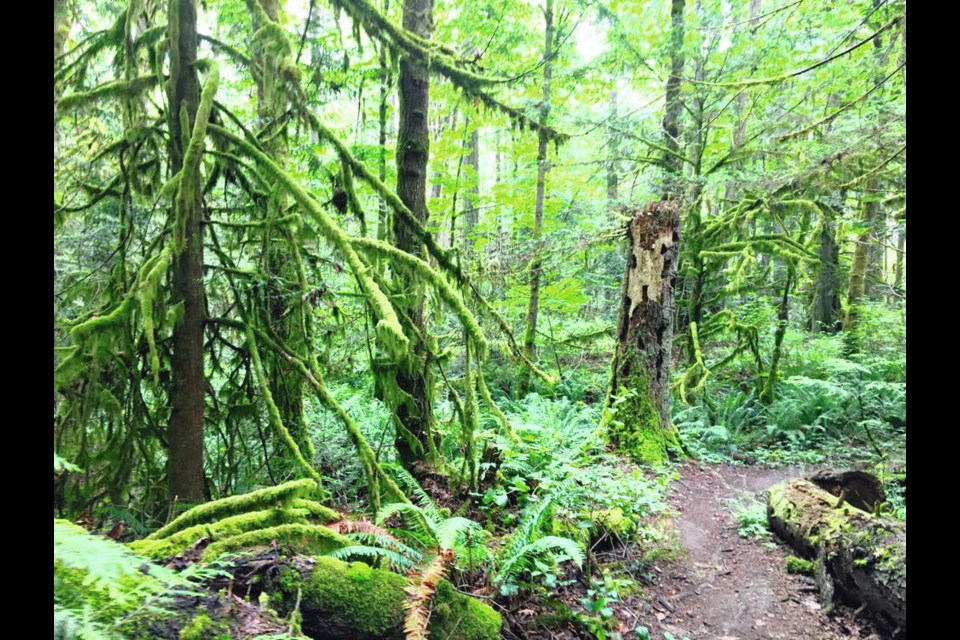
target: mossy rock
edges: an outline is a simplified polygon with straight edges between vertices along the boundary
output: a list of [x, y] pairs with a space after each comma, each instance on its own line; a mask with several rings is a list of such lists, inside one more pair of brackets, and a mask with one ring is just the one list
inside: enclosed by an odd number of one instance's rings
[[[317, 557], [310, 568], [288, 566], [266, 587], [281, 598], [278, 606], [289, 611], [296, 599], [298, 588], [302, 594], [300, 606], [303, 632], [308, 636], [328, 638], [332, 640], [404, 640], [403, 621], [407, 596], [405, 589], [410, 583], [405, 577], [388, 571], [374, 569], [361, 562], [347, 563], [330, 557]], [[434, 595], [429, 628], [432, 638], [456, 638], [460, 640], [497, 640], [500, 636], [501, 616], [487, 605], [456, 591], [448, 581], [441, 580]]]

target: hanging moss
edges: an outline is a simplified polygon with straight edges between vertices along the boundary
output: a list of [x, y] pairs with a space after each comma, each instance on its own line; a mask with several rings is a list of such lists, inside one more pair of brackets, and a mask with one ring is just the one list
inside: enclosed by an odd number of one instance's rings
[[156, 263], [147, 273], [140, 283], [137, 289], [137, 295], [140, 305], [141, 319], [149, 350], [151, 369], [153, 373], [154, 384], [159, 387], [160, 362], [156, 346], [155, 334], [154, 303], [160, 282], [169, 267], [171, 260], [171, 254], [169, 246], [164, 249]]
[[403, 356], [408, 349], [409, 341], [405, 335], [392, 305], [370, 276], [370, 269], [359, 258], [350, 243], [350, 239], [326, 213], [317, 201], [312, 198], [301, 186], [265, 154], [245, 140], [218, 126], [211, 125], [210, 130], [225, 139], [233, 143], [248, 155], [266, 172], [275, 177], [303, 208], [310, 213], [317, 222], [323, 235], [334, 245], [350, 266], [371, 306], [379, 320], [376, 326], [376, 334], [382, 346], [395, 356]]
[[679, 390], [682, 400], [685, 404], [689, 404], [687, 393], [698, 393], [704, 390], [706, 381], [711, 373], [710, 369], [706, 366], [701, 349], [697, 323], [695, 322], [690, 322], [689, 328], [694, 354], [694, 362], [684, 373], [675, 385]]
[[166, 538], [177, 532], [194, 525], [245, 512], [280, 505], [291, 505], [296, 498], [305, 494], [315, 493], [319, 486], [314, 480], [306, 478], [240, 495], [233, 496], [199, 505], [185, 512], [169, 523], [146, 538], [148, 540], [156, 540]]
[[387, 243], [369, 238], [354, 238], [350, 240], [353, 245], [389, 258], [394, 265], [412, 272], [429, 282], [437, 292], [440, 297], [458, 317], [478, 354], [479, 359], [485, 356], [487, 348], [487, 343], [482, 331], [472, 313], [466, 308], [460, 295], [441, 274], [431, 268], [429, 264], [416, 256], [400, 250]]
[[[186, 240], [187, 211], [196, 206], [195, 201], [199, 199], [199, 166], [203, 155], [206, 132], [213, 106], [213, 102], [219, 83], [219, 65], [213, 60], [197, 61], [197, 66], [206, 68], [207, 76], [203, 86], [197, 111], [193, 130], [189, 137], [189, 141], [184, 145], [185, 150], [180, 176], [175, 224], [175, 247], [177, 255], [183, 251]], [[189, 130], [188, 121], [184, 123], [185, 108], [181, 108], [181, 130], [185, 138]]]
[[275, 526], [242, 533], [222, 539], [208, 546], [201, 557], [204, 562], [209, 562], [226, 553], [248, 548], [271, 545], [277, 543], [290, 546], [298, 550], [319, 555], [326, 554], [334, 550], [352, 545], [352, 541], [326, 527], [306, 524], [293, 523]]
[[504, 413], [500, 409], [493, 399], [487, 385], [482, 371], [478, 367], [477, 374], [477, 381], [483, 398], [487, 406], [490, 410], [498, 419], [505, 434], [512, 442], [519, 443], [520, 439]]
[[247, 342], [260, 390], [267, 405], [269, 417], [282, 441], [286, 444], [290, 452], [299, 464], [304, 472], [317, 483], [318, 491], [323, 492], [321, 477], [314, 467], [305, 459], [299, 447], [287, 428], [283, 423], [279, 410], [273, 399], [260, 357], [253, 330], [248, 324], [246, 328]]

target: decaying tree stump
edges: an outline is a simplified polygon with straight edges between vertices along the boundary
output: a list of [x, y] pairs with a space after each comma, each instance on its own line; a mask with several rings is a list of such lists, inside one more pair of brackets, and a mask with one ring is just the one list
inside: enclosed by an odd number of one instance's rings
[[821, 489], [811, 482], [803, 479], [794, 479], [777, 484], [768, 491], [768, 518], [771, 528], [803, 556], [817, 561], [817, 580], [825, 607], [832, 604], [834, 593], [850, 606], [865, 606], [880, 624], [897, 637], [906, 631], [906, 524], [898, 520], [872, 515]]
[[643, 209], [634, 211], [626, 230], [629, 243], [626, 268], [622, 289], [617, 349], [614, 358], [609, 395], [620, 397], [615, 422], [611, 422], [610, 437], [616, 445], [640, 460], [651, 462], [663, 461], [667, 456], [667, 445], [676, 444], [674, 432], [670, 425], [670, 398], [669, 385], [672, 333], [674, 318], [674, 293], [680, 237], [679, 208], [675, 201], [649, 202]]

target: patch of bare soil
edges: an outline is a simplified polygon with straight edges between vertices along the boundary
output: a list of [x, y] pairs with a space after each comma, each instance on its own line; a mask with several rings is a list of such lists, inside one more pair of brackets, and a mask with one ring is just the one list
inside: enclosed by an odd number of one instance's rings
[[691, 640], [830, 640], [854, 638], [880, 638], [865, 620], [851, 611], [839, 608], [827, 616], [821, 609], [818, 593], [812, 579], [786, 573], [785, 558], [791, 552], [787, 546], [772, 538], [768, 542], [741, 537], [729, 501], [753, 497], [765, 502], [765, 490], [783, 479], [810, 475], [814, 468], [784, 467], [775, 469], [755, 466], [703, 465], [694, 462], [685, 465], [669, 499], [675, 513], [670, 523], [677, 533], [684, 550], [679, 560], [669, 563], [655, 563], [654, 570], [660, 577], [655, 586], [648, 588], [651, 638], [668, 638], [667, 632], [679, 640], [685, 637]]

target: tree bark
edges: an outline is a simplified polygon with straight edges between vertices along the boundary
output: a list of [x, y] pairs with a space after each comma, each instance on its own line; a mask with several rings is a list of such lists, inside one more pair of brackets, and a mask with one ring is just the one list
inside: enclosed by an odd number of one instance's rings
[[782, 353], [782, 343], [787, 330], [789, 314], [789, 292], [794, 276], [794, 267], [789, 264], [780, 305], [778, 309], [778, 321], [774, 341], [774, 348], [769, 371], [762, 388], [759, 398], [761, 402], [768, 404], [774, 401], [776, 384], [779, 373], [779, 364]]
[[906, 524], [901, 521], [872, 515], [854, 507], [804, 479], [794, 479], [777, 484], [769, 490], [768, 517], [771, 528], [807, 559], [817, 559], [817, 577], [826, 606], [831, 606], [835, 594], [852, 606], [864, 605], [893, 637], [906, 636]]
[[472, 242], [471, 237], [473, 230], [479, 222], [480, 162], [479, 130], [475, 128], [470, 136], [469, 151], [465, 159], [465, 164], [471, 168], [474, 179], [471, 186], [466, 192], [464, 200], [464, 222], [463, 231], [464, 255], [469, 258], [472, 253]]
[[[397, 147], [397, 194], [419, 222], [426, 224], [429, 213], [426, 204], [426, 176], [429, 153], [429, 74], [427, 68], [408, 55], [400, 59], [399, 90], [399, 125]], [[394, 378], [400, 393], [394, 400], [397, 430], [396, 445], [401, 463], [413, 472], [416, 462], [425, 460], [433, 449], [431, 431], [433, 421], [431, 383], [427, 350], [423, 340], [410, 333], [410, 354], [399, 364]], [[398, 305], [401, 316], [406, 317], [420, 335], [425, 333], [425, 298], [423, 285], [415, 276], [401, 273], [398, 277], [401, 289], [406, 295]], [[433, 29], [432, 12], [433, 0], [405, 0], [403, 12], [403, 27], [424, 38], [429, 38]], [[416, 232], [395, 215], [393, 228], [397, 249], [425, 258], [425, 251]]]
[[[537, 178], [533, 236], [533, 253], [529, 268], [530, 291], [526, 327], [523, 346], [524, 355], [528, 361], [533, 362], [538, 319], [542, 265], [542, 251], [541, 240], [546, 178], [550, 168], [547, 152], [549, 139], [546, 132], [542, 128], [538, 134]], [[545, 21], [543, 98], [540, 110], [540, 122], [545, 124], [549, 115], [552, 71], [552, 53], [554, 32], [553, 17], [553, 0], [547, 0], [544, 12]], [[529, 392], [531, 371], [525, 363], [518, 372], [517, 397], [522, 399]]]
[[839, 285], [839, 247], [836, 241], [836, 227], [833, 217], [825, 211], [827, 215], [822, 224], [820, 236], [819, 256], [820, 262], [811, 314], [811, 330], [817, 332], [835, 333], [838, 329], [837, 322], [840, 310]]
[[[173, 261], [173, 304], [183, 303], [183, 318], [173, 331], [173, 349], [171, 357], [172, 388], [170, 393], [171, 411], [169, 426], [168, 486], [171, 500], [193, 503], [202, 502], [205, 498], [203, 469], [204, 380], [203, 328], [205, 316], [203, 273], [202, 209], [199, 193], [195, 193], [176, 211], [184, 230], [184, 245]], [[168, 121], [170, 133], [171, 168], [174, 173], [182, 169], [185, 151], [184, 137], [188, 138], [194, 126], [199, 102], [199, 83], [196, 68], [197, 51], [196, 8], [194, 0], [169, 0], [169, 15], [172, 23], [168, 28], [169, 46], [172, 53], [168, 86]], [[189, 130], [183, 131], [181, 125], [181, 109], [186, 113]], [[193, 184], [200, 184], [198, 175]]]
[[662, 120], [663, 144], [666, 149], [662, 155], [661, 164], [665, 171], [662, 194], [663, 200], [679, 199], [682, 192], [681, 177], [682, 164], [679, 155], [679, 120], [683, 105], [680, 100], [680, 93], [684, 62], [684, 20], [685, 0], [671, 0], [671, 28], [669, 48], [670, 60], [670, 74], [667, 81], [664, 116]]
[[663, 462], [668, 456], [667, 446], [678, 444], [670, 419], [670, 370], [674, 314], [674, 293], [680, 237], [679, 207], [675, 201], [650, 202], [642, 211], [635, 210], [626, 231], [629, 243], [626, 270], [622, 286], [620, 318], [618, 325], [618, 343], [613, 363], [607, 406], [611, 405], [613, 395], [619, 396], [615, 421], [606, 420], [611, 440], [639, 460], [650, 462]]

